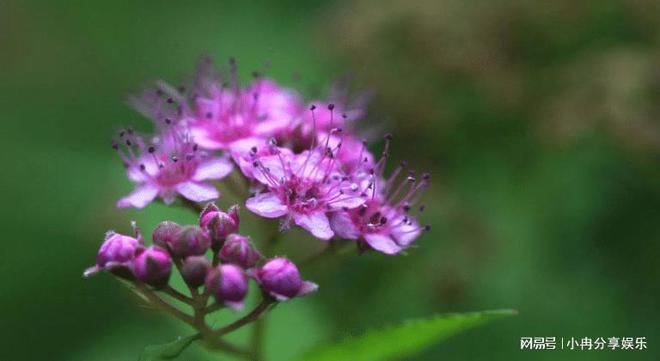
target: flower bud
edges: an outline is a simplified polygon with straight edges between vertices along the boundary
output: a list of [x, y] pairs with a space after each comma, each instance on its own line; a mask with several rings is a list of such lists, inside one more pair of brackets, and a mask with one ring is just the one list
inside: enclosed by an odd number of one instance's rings
[[160, 247], [165, 249], [169, 249], [171, 244], [172, 246], [178, 242], [182, 228], [179, 224], [171, 221], [164, 221], [159, 224], [154, 230], [152, 234], [152, 239], [154, 244]]
[[222, 262], [236, 264], [245, 269], [254, 267], [259, 260], [261, 260], [262, 256], [251, 243], [249, 238], [238, 234], [230, 234], [227, 238], [222, 248], [219, 253], [219, 256]]
[[135, 257], [136, 252], [140, 246], [140, 242], [138, 239], [112, 232], [107, 232], [105, 240], [98, 252], [96, 259], [96, 265], [87, 269], [84, 273], [84, 277], [88, 277], [103, 270], [111, 270], [115, 269], [121, 273], [117, 275], [130, 272], [121, 272], [118, 268], [126, 268]]
[[231, 308], [238, 309], [242, 308], [244, 300], [246, 296], [248, 288], [247, 277], [242, 269], [236, 265], [228, 264], [223, 264], [213, 269], [209, 272], [205, 282], [206, 286], [214, 296], [218, 303], [223, 303]]
[[257, 270], [256, 274], [256, 278], [264, 290], [279, 301], [284, 301], [297, 296], [301, 296], [314, 291], [319, 287], [316, 284], [302, 280], [299, 271], [294, 263], [285, 258], [275, 258], [268, 261], [264, 266]]
[[216, 251], [221, 247], [227, 236], [238, 231], [240, 221], [238, 213], [239, 207], [236, 205], [230, 207], [227, 213], [223, 212], [214, 204], [210, 203], [201, 214], [199, 223], [202, 228], [208, 231], [213, 241], [212, 247]]
[[141, 281], [155, 287], [161, 287], [166, 285], [170, 276], [172, 263], [170, 256], [166, 250], [156, 246], [152, 246], [143, 250], [143, 251], [138, 254], [133, 263], [133, 270], [136, 278]]
[[195, 255], [203, 255], [210, 246], [211, 241], [207, 233], [197, 226], [183, 226], [177, 234], [177, 235], [166, 239], [168, 242], [165, 248], [175, 257], [183, 258]]
[[211, 267], [209, 260], [204, 256], [191, 256], [184, 259], [181, 269], [181, 274], [185, 282], [190, 286], [196, 288], [204, 284], [207, 274]]

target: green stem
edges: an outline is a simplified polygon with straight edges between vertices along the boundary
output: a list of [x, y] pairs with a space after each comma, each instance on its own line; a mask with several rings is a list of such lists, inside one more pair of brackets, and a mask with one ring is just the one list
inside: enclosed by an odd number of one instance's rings
[[266, 317], [261, 317], [254, 322], [252, 331], [251, 340], [251, 347], [257, 361], [263, 361], [264, 357], [263, 353], [265, 337], [265, 323]]
[[194, 301], [193, 299], [181, 293], [175, 289], [168, 285], [164, 288], [161, 291], [166, 294], [173, 298], [189, 305], [192, 305]]
[[136, 288], [142, 296], [155, 306], [160, 308], [171, 314], [182, 321], [197, 329], [197, 326], [194, 318], [168, 303], [162, 299], [145, 285], [142, 282], [134, 282]]
[[220, 337], [236, 330], [251, 322], [258, 320], [262, 315], [270, 306], [274, 302], [271, 298], [266, 298], [247, 315], [237, 320], [230, 324], [220, 328], [216, 330], [213, 330], [211, 334], [216, 337]]

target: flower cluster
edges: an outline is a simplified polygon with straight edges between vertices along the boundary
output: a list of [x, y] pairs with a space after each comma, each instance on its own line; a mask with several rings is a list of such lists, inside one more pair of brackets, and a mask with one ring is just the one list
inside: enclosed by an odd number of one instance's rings
[[[378, 157], [371, 153], [356, 131], [356, 124], [365, 114], [365, 95], [351, 101], [345, 86], [336, 87], [328, 99], [305, 102], [299, 94], [255, 73], [251, 82], [244, 87], [239, 84], [235, 60], [230, 61], [227, 77], [221, 77], [209, 58], [202, 58], [196, 73], [188, 83], [176, 88], [161, 81], [128, 99], [134, 107], [154, 123], [154, 134], [139, 133], [130, 128], [120, 130], [112, 143], [126, 169], [129, 180], [136, 184], [133, 192], [118, 201], [117, 207], [143, 208], [157, 199], [167, 205], [180, 204], [200, 212], [198, 225], [180, 225], [172, 221], [163, 221], [153, 230], [150, 245], [146, 244], [138, 227], [133, 223], [133, 236], [108, 231], [97, 255], [96, 264], [83, 273], [88, 276], [105, 271], [125, 280], [148, 302], [163, 309], [196, 329], [207, 344], [255, 359], [261, 359], [260, 355], [227, 344], [222, 336], [260, 318], [273, 304], [316, 291], [318, 285], [303, 280], [296, 265], [289, 259], [260, 252], [248, 237], [240, 233], [239, 205], [234, 205], [223, 211], [212, 202], [220, 197], [216, 182], [227, 178], [227, 190], [248, 193], [244, 206], [259, 217], [279, 220], [280, 232], [296, 225], [323, 242], [338, 238], [352, 241], [360, 252], [371, 250], [390, 255], [400, 254], [424, 231], [431, 228], [416, 221], [416, 214], [424, 210], [420, 195], [429, 183], [429, 174], [418, 175], [403, 164], [386, 173], [392, 136], [385, 136], [383, 153]], [[205, 316], [221, 308], [241, 309], [246, 298], [251, 280], [261, 289], [261, 303], [245, 316], [223, 327], [214, 329], [205, 322]], [[169, 284], [173, 270], [178, 271], [188, 289], [187, 294]], [[190, 306], [191, 314], [170, 303], [163, 295]], [[274, 239], [260, 241], [263, 252]], [[248, 189], [236, 189], [238, 183]]]
[[[256, 248], [248, 237], [239, 234], [238, 206], [231, 207], [228, 213], [222, 212], [214, 203], [209, 203], [202, 213], [198, 225], [180, 225], [171, 221], [164, 221], [155, 228], [152, 234], [152, 245], [146, 246], [138, 227], [134, 226], [134, 236], [123, 235], [110, 231], [98, 252], [96, 264], [85, 271], [85, 276], [90, 276], [101, 271], [107, 271], [130, 281], [148, 285], [156, 289], [167, 287], [173, 267], [177, 268], [186, 284], [195, 291], [203, 285], [207, 293], [214, 296], [217, 303], [235, 309], [241, 309], [248, 290], [248, 280], [253, 279], [259, 284], [264, 293], [269, 295], [279, 302], [314, 291], [317, 287], [314, 283], [303, 281], [295, 264], [286, 258], [278, 257], [266, 260]], [[209, 251], [213, 255], [211, 260], [205, 256]]]
[[118, 202], [119, 207], [131, 206], [141, 208], [159, 196], [168, 205], [179, 195], [189, 201], [200, 202], [219, 198], [219, 193], [209, 180], [218, 180], [228, 175], [236, 165], [241, 175], [251, 182], [252, 196], [247, 199], [245, 207], [261, 217], [281, 219], [282, 230], [296, 224], [323, 241], [336, 237], [358, 241], [360, 249], [372, 249], [387, 254], [396, 254], [409, 246], [427, 226], [420, 226], [410, 210], [424, 210], [419, 203], [421, 191], [429, 184], [428, 173], [417, 177], [411, 172], [405, 176], [403, 167], [398, 167], [386, 178], [385, 170], [391, 136], [386, 136], [385, 151], [378, 161], [365, 144], [353, 131], [355, 122], [365, 114], [364, 101], [349, 102], [344, 92], [335, 91], [332, 97], [338, 102], [320, 101], [304, 102], [297, 93], [255, 73], [253, 81], [243, 88], [238, 84], [236, 62], [231, 59], [228, 81], [222, 82], [210, 59], [203, 58], [188, 90], [184, 87], [176, 88], [161, 82], [130, 99], [137, 109], [155, 122], [158, 132], [148, 141], [129, 130], [122, 130], [113, 145], [118, 150], [128, 170], [129, 178], [137, 184], [136, 191]]

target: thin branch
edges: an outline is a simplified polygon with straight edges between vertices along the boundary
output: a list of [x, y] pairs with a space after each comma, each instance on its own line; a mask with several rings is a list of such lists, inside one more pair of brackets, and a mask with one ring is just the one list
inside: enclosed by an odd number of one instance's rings
[[194, 301], [193, 299], [185, 295], [168, 285], [164, 288], [159, 291], [161, 291], [166, 294], [172, 297], [173, 298], [178, 300], [189, 305], [193, 305]]
[[134, 282], [135, 286], [138, 291], [151, 303], [176, 317], [195, 328], [197, 328], [193, 317], [185, 313], [162, 299], [143, 284], [139, 282]]
[[266, 297], [260, 304], [253, 309], [250, 313], [228, 325], [212, 331], [213, 336], [219, 337], [234, 331], [249, 323], [254, 321], [258, 319], [264, 312], [268, 310], [269, 306], [275, 301]]
[[265, 318], [261, 317], [256, 320], [253, 325], [250, 343], [251, 343], [251, 348], [254, 353], [256, 360], [264, 360], [263, 352], [263, 348], [265, 332], [266, 323], [265, 322]]
[[214, 312], [225, 307], [224, 306], [222, 303], [217, 303], [217, 302], [208, 306], [204, 309], [204, 313], [207, 314], [213, 313]]

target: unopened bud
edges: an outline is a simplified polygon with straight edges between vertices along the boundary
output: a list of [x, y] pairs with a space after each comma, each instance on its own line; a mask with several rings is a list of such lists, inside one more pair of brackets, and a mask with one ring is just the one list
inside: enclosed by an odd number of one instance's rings
[[196, 288], [204, 284], [207, 274], [211, 267], [211, 264], [208, 259], [204, 256], [191, 256], [184, 259], [181, 269], [181, 274], [185, 282], [190, 286]]
[[179, 224], [171, 221], [164, 221], [159, 224], [153, 231], [152, 236], [153, 243], [163, 248], [168, 249], [174, 244], [178, 242], [182, 228]]
[[226, 213], [221, 211], [215, 204], [210, 203], [201, 214], [199, 223], [201, 228], [207, 230], [213, 242], [212, 246], [215, 251], [219, 250], [228, 235], [238, 232], [240, 221], [238, 213], [239, 209], [238, 205], [231, 206]]
[[252, 244], [249, 238], [238, 234], [230, 234], [227, 238], [222, 248], [219, 253], [219, 256], [222, 262], [236, 264], [245, 269], [253, 268], [262, 258], [262, 256]]
[[142, 252], [138, 254], [133, 263], [133, 270], [136, 278], [145, 283], [157, 287], [161, 287], [166, 285], [170, 277], [172, 264], [170, 256], [166, 250], [156, 246], [152, 246], [143, 250]]
[[246, 296], [248, 288], [248, 280], [243, 270], [238, 266], [230, 264], [223, 264], [211, 270], [208, 274], [205, 283], [208, 288], [218, 303], [223, 303], [231, 308], [238, 309], [242, 308], [244, 300]]
[[302, 280], [298, 269], [294, 263], [285, 258], [275, 258], [268, 261], [264, 266], [257, 270], [256, 275], [257, 280], [261, 285], [264, 290], [279, 301], [284, 301], [297, 296], [301, 296], [314, 291], [319, 287], [316, 284]]
[[207, 250], [210, 247], [211, 241], [207, 233], [197, 226], [183, 226], [177, 234], [178, 236], [167, 239], [169, 242], [164, 245], [174, 257], [183, 258], [195, 255], [203, 255]]
[[134, 259], [136, 252], [140, 247], [140, 243], [138, 239], [112, 232], [108, 232], [106, 237], [97, 254], [95, 266], [89, 268], [84, 272], [84, 276], [87, 277], [104, 270], [114, 270], [118, 272], [117, 275], [124, 276], [130, 275], [130, 272], [123, 272], [119, 269], [126, 269]]

